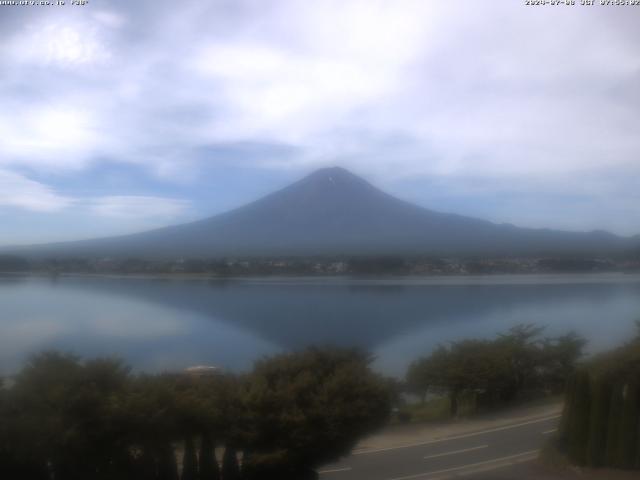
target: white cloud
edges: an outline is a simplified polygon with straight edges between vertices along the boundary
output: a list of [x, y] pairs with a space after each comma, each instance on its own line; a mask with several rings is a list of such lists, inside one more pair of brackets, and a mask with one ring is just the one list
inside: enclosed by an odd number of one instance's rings
[[53, 213], [66, 209], [74, 209], [80, 216], [85, 212], [95, 216], [119, 219], [126, 221], [137, 220], [155, 222], [159, 220], [170, 221], [187, 212], [190, 206], [190, 202], [186, 200], [155, 196], [136, 196], [132, 195], [91, 197], [87, 198], [63, 196], [48, 186], [11, 171], [0, 170], [0, 207], [10, 207], [35, 212]]
[[63, 102], [47, 103], [19, 107], [14, 101], [7, 103], [7, 109], [0, 113], [0, 129], [3, 133], [3, 141], [0, 147], [0, 163], [51, 169], [80, 169], [91, 160], [93, 155], [101, 152], [102, 140], [95, 117], [88, 108]]
[[305, 141], [304, 136], [319, 128], [323, 128], [327, 115], [340, 116], [386, 92], [388, 79], [381, 75], [376, 78], [360, 64], [327, 58], [308, 58], [304, 55], [256, 45], [212, 45], [198, 54], [197, 64], [201, 73], [223, 82], [226, 101], [231, 108], [232, 116], [217, 124], [214, 135], [227, 140], [234, 137], [245, 138], [249, 135], [267, 136], [289, 141]]
[[[506, 0], [477, 7], [476, 0], [452, 2], [345, 0], [259, 2], [241, 0], [227, 4], [200, 2], [181, 5], [159, 1], [115, 2], [107, 8], [61, 15], [57, 8], [20, 23], [0, 45], [0, 132], [0, 165], [4, 167], [78, 174], [86, 167], [104, 161], [139, 164], [164, 181], [199, 182], [198, 163], [215, 160], [198, 153], [200, 147], [218, 143], [250, 142], [291, 145], [298, 153], [281, 158], [254, 156], [257, 167], [308, 169], [325, 163], [340, 163], [379, 179], [426, 176], [452, 183], [472, 176], [490, 184], [503, 183], [528, 190], [545, 183], [544, 192], [588, 195], [599, 201], [603, 190], [630, 199], [632, 192], [619, 190], [613, 177], [601, 173], [611, 170], [637, 176], [640, 141], [638, 78], [640, 70], [640, 35], [628, 8], [526, 8], [519, 2]], [[92, 206], [97, 212], [126, 212], [112, 201]], [[585, 179], [599, 176], [606, 185], [595, 187]], [[169, 202], [167, 211], [181, 208]]]
[[[6, 44], [5, 52], [12, 57], [14, 61], [20, 64], [32, 64], [40, 66], [71, 67], [108, 62], [111, 54], [100, 35], [100, 31], [89, 23], [62, 17], [56, 17], [50, 18], [45, 16], [44, 20], [26, 25], [25, 29], [21, 33]], [[96, 16], [103, 23], [114, 22], [115, 18], [97, 14]]]
[[40, 212], [56, 212], [69, 206], [73, 203], [73, 199], [60, 195], [47, 186], [18, 174], [0, 169], [0, 206], [11, 207]]
[[[391, 169], [396, 174], [450, 176], [473, 174], [491, 178], [556, 175], [568, 177], [618, 165], [634, 165], [640, 146], [636, 106], [615, 101], [610, 94], [621, 84], [630, 89], [640, 67], [640, 56], [633, 40], [613, 31], [616, 24], [607, 21], [602, 11], [594, 16], [575, 8], [560, 12], [525, 12], [521, 6], [505, 2], [480, 12], [468, 2], [446, 5], [423, 2], [324, 2], [309, 4], [288, 3], [245, 27], [241, 37], [214, 39], [193, 54], [198, 74], [216, 80], [216, 102], [224, 107], [225, 116], [211, 124], [211, 136], [221, 139], [266, 138], [303, 145], [307, 154], [285, 161], [290, 165], [322, 164], [333, 158], [348, 165], [367, 164], [368, 170], [383, 175]], [[407, 145], [398, 144], [383, 157], [375, 154], [381, 139], [391, 135], [407, 138]]]
[[162, 217], [168, 219], [176, 217], [185, 212], [189, 206], [189, 202], [184, 200], [160, 197], [146, 196], [106, 196], [88, 201], [91, 212], [97, 215], [108, 217], [115, 217], [125, 219], [147, 219], [157, 217]]
[[100, 10], [93, 13], [92, 16], [100, 23], [110, 28], [114, 29], [118, 29], [123, 27], [127, 22], [126, 17], [115, 12], [106, 10]]
[[[439, 9], [427, 6], [424, 2], [405, 2], [404, 9], [388, 2], [339, 2], [328, 1], [309, 4], [284, 3], [266, 14], [266, 18], [255, 22], [243, 38], [212, 38], [201, 47], [195, 49], [189, 61], [203, 81], [214, 79], [222, 96], [214, 101], [221, 102], [228, 114], [212, 126], [212, 135], [234, 139], [256, 136], [281, 141], [308, 144], [314, 136], [345, 123], [353, 126], [351, 115], [376, 104], [383, 106], [388, 95], [394, 95], [404, 87], [406, 68], [430, 47], [429, 40]], [[368, 119], [359, 118], [360, 125], [368, 125]]]
[[[529, 11], [508, 1], [478, 10], [472, 2], [438, 3], [407, 0], [401, 2], [328, 0], [310, 3], [283, 1], [264, 8], [240, 1], [240, 15], [203, 5], [177, 10], [165, 4], [136, 17], [135, 9], [99, 10], [86, 17], [45, 16], [12, 38], [24, 47], [7, 56], [17, 80], [25, 80], [15, 66], [26, 63], [75, 66], [63, 83], [50, 75], [38, 92], [46, 98], [42, 111], [16, 103], [0, 122], [10, 141], [0, 148], [0, 156], [25, 164], [80, 168], [99, 156], [146, 165], [156, 173], [194, 168], [184, 152], [197, 145], [228, 141], [267, 141], [297, 144], [305, 154], [286, 160], [289, 166], [307, 166], [336, 158], [356, 165], [368, 161], [371, 171], [388, 172], [390, 162], [397, 174], [457, 175], [462, 172], [497, 177], [575, 173], [580, 171], [633, 162], [639, 145], [635, 105], [613, 100], [615, 89], [633, 85], [640, 59], [631, 30], [621, 30], [608, 18], [625, 14], [579, 9]], [[402, 135], [410, 142], [388, 158], [371, 158], [371, 145], [390, 135]], [[195, 106], [205, 113], [189, 121], [176, 118], [175, 111]], [[50, 117], [61, 117], [58, 129], [43, 126]]]

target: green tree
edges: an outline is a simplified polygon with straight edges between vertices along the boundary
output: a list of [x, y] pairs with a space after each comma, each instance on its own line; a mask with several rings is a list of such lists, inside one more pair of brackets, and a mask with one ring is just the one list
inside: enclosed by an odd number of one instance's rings
[[509, 360], [509, 372], [507, 380], [502, 387], [501, 394], [504, 401], [512, 401], [524, 390], [535, 386], [538, 379], [538, 369], [542, 362], [540, 343], [540, 334], [544, 331], [544, 327], [540, 327], [530, 324], [513, 326], [506, 334], [500, 335], [497, 341], [498, 345], [503, 349], [503, 356]]
[[16, 406], [16, 415], [22, 433], [30, 439], [32, 451], [40, 457], [38, 463], [44, 462], [58, 478], [108, 478], [123, 471], [127, 466], [128, 460], [127, 445], [123, 440], [119, 421], [121, 414], [118, 398], [126, 388], [128, 369], [116, 360], [95, 360], [82, 364], [76, 357], [54, 353], [45, 353], [32, 358], [16, 379], [12, 392]]
[[563, 390], [565, 382], [569, 378], [582, 354], [584, 340], [572, 333], [556, 338], [540, 339], [543, 328], [530, 325], [519, 325], [492, 340], [467, 339], [454, 342], [447, 346], [440, 346], [429, 355], [412, 363], [407, 371], [406, 382], [409, 390], [424, 398], [429, 391], [444, 392], [449, 396], [452, 417], [458, 416], [460, 399], [465, 397], [474, 399], [475, 406], [490, 407], [514, 401], [526, 395], [539, 395]]
[[383, 379], [370, 370], [368, 356], [356, 350], [328, 349], [309, 349], [298, 353], [279, 355], [257, 363], [247, 382], [244, 402], [249, 426], [245, 442], [249, 455], [243, 463], [250, 478], [265, 478], [267, 472], [272, 475], [277, 473], [282, 480], [316, 476], [313, 471], [320, 465], [332, 461], [349, 452], [361, 436], [381, 426], [390, 413], [390, 396]]
[[445, 347], [439, 346], [430, 356], [421, 358], [411, 363], [409, 367], [405, 378], [407, 387], [409, 391], [420, 396], [422, 402], [424, 403], [429, 392], [441, 388], [447, 383], [444, 376], [445, 368], [448, 357], [448, 352]]
[[539, 372], [543, 383], [543, 387], [552, 393], [561, 393], [565, 391], [567, 381], [575, 371], [576, 366], [584, 354], [584, 348], [587, 343], [585, 339], [574, 332], [571, 332], [556, 338], [545, 338], [542, 343], [540, 355], [541, 360]]
[[411, 375], [407, 381], [424, 389], [430, 389], [446, 393], [449, 397], [450, 403], [450, 412], [453, 417], [458, 416], [460, 400], [463, 396], [474, 397], [482, 396], [484, 402], [491, 405], [497, 401], [510, 378], [508, 369], [509, 365], [509, 359], [506, 349], [501, 349], [494, 341], [480, 340], [462, 340], [453, 343], [448, 347], [440, 346], [429, 356], [414, 363], [410, 368]]
[[[169, 374], [132, 376], [128, 368], [118, 361], [109, 359], [82, 361], [74, 356], [51, 352], [32, 357], [18, 375], [10, 388], [0, 387], [0, 473], [2, 477], [29, 480], [112, 480], [179, 480], [175, 445], [184, 444], [182, 480], [218, 480], [222, 472], [224, 480], [240, 479], [237, 448], [243, 452], [245, 478], [272, 478], [301, 480], [316, 477], [315, 467], [349, 452], [360, 436], [381, 425], [390, 410], [389, 382], [370, 371], [368, 356], [354, 351], [334, 349], [312, 349], [296, 354], [277, 356], [257, 363], [253, 372], [244, 378], [227, 375], [199, 378]], [[213, 437], [226, 445], [221, 473], [215, 460]], [[200, 458], [194, 447], [200, 437]]]

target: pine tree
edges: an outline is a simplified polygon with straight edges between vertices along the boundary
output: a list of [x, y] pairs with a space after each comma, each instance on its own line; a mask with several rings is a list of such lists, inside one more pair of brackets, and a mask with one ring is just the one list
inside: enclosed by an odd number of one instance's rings
[[573, 421], [573, 416], [575, 409], [575, 394], [577, 374], [573, 374], [567, 381], [565, 392], [565, 399], [562, 416], [561, 417], [559, 427], [559, 435], [560, 441], [566, 443], [570, 434], [571, 428]]
[[158, 459], [158, 480], [178, 480], [178, 475], [177, 464], [174, 450], [170, 443], [165, 443], [160, 449]]
[[185, 440], [183, 464], [183, 468], [181, 480], [197, 480], [197, 460], [195, 448], [193, 440], [191, 436], [188, 436]]
[[591, 393], [592, 397], [592, 402], [590, 414], [589, 431], [589, 437], [587, 451], [587, 464], [592, 467], [600, 467], [605, 465], [605, 452], [606, 448], [608, 419], [610, 408], [610, 403], [612, 392], [612, 388], [611, 384], [603, 375], [593, 380]]
[[212, 439], [210, 434], [206, 433], [202, 435], [199, 459], [199, 480], [220, 480], [220, 470], [215, 455], [215, 443]]
[[589, 428], [590, 406], [590, 377], [587, 371], [582, 371], [577, 374], [575, 382], [569, 429], [567, 439], [567, 444], [569, 457], [577, 464], [582, 465], [586, 463]]
[[620, 451], [622, 447], [620, 443], [620, 436], [622, 415], [622, 411], [624, 403], [624, 386], [617, 382], [613, 388], [608, 419], [607, 441], [606, 445], [605, 460], [607, 466], [619, 466], [621, 456]]
[[621, 418], [619, 434], [619, 441], [620, 449], [618, 461], [621, 468], [633, 468], [635, 463], [635, 458], [636, 446], [638, 442], [638, 430], [640, 418], [640, 389], [637, 380], [629, 383], [625, 386], [623, 406], [621, 414]]
[[222, 480], [240, 480], [240, 469], [238, 464], [237, 455], [237, 451], [233, 446], [227, 445], [225, 449], [223, 457], [222, 474]]
[[157, 476], [157, 460], [153, 453], [152, 447], [147, 446], [142, 449], [141, 454], [136, 458], [134, 470], [136, 477], [142, 480], [156, 480]]

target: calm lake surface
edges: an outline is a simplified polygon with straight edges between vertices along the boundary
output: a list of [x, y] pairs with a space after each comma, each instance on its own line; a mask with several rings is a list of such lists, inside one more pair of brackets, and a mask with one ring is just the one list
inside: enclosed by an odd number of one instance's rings
[[224, 280], [197, 280], [68, 276], [55, 279], [13, 276], [0, 277], [0, 374], [14, 372], [31, 353], [56, 348], [88, 357], [117, 355], [139, 370], [152, 371], [181, 369], [196, 364], [216, 365], [234, 371], [247, 370], [258, 357], [315, 344], [363, 347], [376, 355], [375, 368], [386, 374], [401, 375], [412, 360], [431, 351], [438, 343], [468, 337], [490, 337], [519, 323], [546, 324], [549, 336], [574, 330], [588, 338], [592, 352], [617, 345], [634, 333], [633, 321], [640, 318], [640, 275], [607, 275], [500, 276], [355, 279], [347, 278], [284, 278]]

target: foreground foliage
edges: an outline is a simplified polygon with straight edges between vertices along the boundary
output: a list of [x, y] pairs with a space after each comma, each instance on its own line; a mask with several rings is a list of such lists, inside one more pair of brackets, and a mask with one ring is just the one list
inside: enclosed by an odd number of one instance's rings
[[595, 467], [613, 467], [629, 469], [640, 469], [640, 323], [638, 323], [638, 335], [624, 346], [595, 358], [576, 374], [569, 385], [560, 429], [559, 446], [573, 463]]
[[164, 480], [304, 479], [317, 477], [315, 467], [348, 453], [359, 437], [378, 427], [385, 421], [390, 410], [390, 396], [385, 382], [369, 369], [369, 358], [358, 351], [333, 349], [311, 349], [303, 352], [278, 356], [258, 362], [250, 374], [242, 377], [223, 375], [196, 377], [179, 374], [132, 375], [128, 367], [116, 360], [106, 359], [83, 361], [74, 356], [57, 353], [46, 353], [35, 356], [11, 382], [0, 389], [0, 478], [27, 480], [105, 480], [109, 479]]
[[428, 356], [413, 362], [408, 370], [406, 378], [408, 389], [424, 398], [431, 393], [449, 396], [450, 416], [457, 416], [463, 399], [467, 404], [471, 400], [475, 408], [500, 406], [527, 397], [558, 393], [563, 391], [567, 380], [573, 372], [582, 354], [585, 340], [573, 333], [554, 338], [542, 338], [543, 328], [521, 324], [492, 340], [467, 339], [440, 346]]

